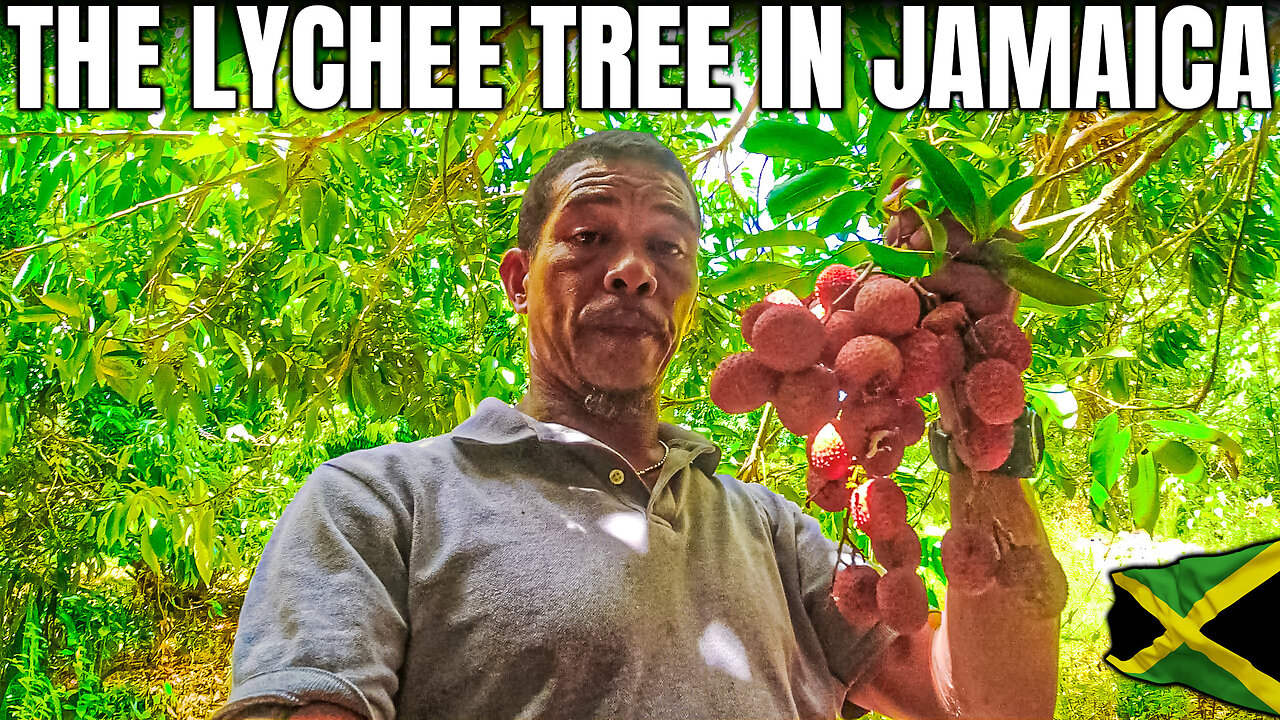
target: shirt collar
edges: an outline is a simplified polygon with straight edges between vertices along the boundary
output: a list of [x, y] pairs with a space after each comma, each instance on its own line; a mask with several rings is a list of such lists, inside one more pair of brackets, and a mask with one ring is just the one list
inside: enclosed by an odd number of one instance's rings
[[[499, 399], [490, 397], [481, 400], [472, 416], [456, 427], [450, 435], [455, 439], [490, 445], [500, 445], [532, 440], [564, 444], [604, 444], [586, 434], [563, 425], [538, 421]], [[659, 423], [659, 438], [675, 449], [685, 450], [691, 457], [691, 461], [709, 477], [715, 475], [721, 456], [720, 448], [697, 433], [669, 423]]]

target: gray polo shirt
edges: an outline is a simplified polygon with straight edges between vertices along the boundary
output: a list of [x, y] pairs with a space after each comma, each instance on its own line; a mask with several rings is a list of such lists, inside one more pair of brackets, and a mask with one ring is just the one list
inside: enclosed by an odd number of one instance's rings
[[716, 474], [720, 450], [697, 434], [664, 423], [659, 434], [671, 448], [651, 494], [622, 456], [598, 441], [562, 425], [540, 422], [493, 398], [481, 402], [474, 415], [446, 436], [349, 453], [317, 468], [281, 516], [247, 591], [233, 653], [233, 690], [218, 720], [260, 704], [336, 703], [374, 720], [444, 718], [559, 717], [568, 718], [832, 718], [850, 686], [867, 674], [893, 633], [882, 626], [858, 633], [842, 619], [829, 596], [836, 548], [795, 504], [757, 485]]

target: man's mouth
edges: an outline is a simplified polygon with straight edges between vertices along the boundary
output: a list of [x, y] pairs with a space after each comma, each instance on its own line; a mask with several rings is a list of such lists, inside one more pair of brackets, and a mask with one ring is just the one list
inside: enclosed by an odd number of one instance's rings
[[584, 324], [586, 328], [597, 332], [635, 336], [651, 336], [658, 339], [665, 337], [665, 333], [657, 322], [643, 315], [636, 313], [606, 313], [596, 317], [589, 317]]

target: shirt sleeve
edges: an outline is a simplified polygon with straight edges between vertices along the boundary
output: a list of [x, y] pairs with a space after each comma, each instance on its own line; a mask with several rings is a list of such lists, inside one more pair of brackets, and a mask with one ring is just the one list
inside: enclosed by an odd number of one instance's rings
[[299, 706], [315, 702], [334, 703], [372, 720], [394, 720], [398, 677], [408, 636], [407, 608], [409, 513], [405, 503], [385, 482], [357, 476], [340, 465], [341, 458], [323, 465], [313, 473], [279, 519], [248, 588], [233, 649], [231, 692], [227, 703], [210, 720], [228, 720], [242, 716], [248, 710], [271, 705]]
[[[775, 548], [778, 555], [780, 571], [796, 576], [806, 616], [824, 655], [831, 675], [844, 686], [846, 693], [852, 686], [874, 674], [884, 650], [897, 634], [881, 623], [864, 630], [856, 628], [846, 621], [831, 596], [833, 575], [839, 546], [824, 535], [816, 519], [802, 512], [796, 504], [757, 484], [749, 484], [757, 498], [767, 504], [775, 525]], [[851, 703], [845, 703], [842, 717], [849, 718], [861, 716], [867, 711]], [[855, 556], [854, 562], [866, 562]], [[845, 548], [847, 562], [850, 549]]]

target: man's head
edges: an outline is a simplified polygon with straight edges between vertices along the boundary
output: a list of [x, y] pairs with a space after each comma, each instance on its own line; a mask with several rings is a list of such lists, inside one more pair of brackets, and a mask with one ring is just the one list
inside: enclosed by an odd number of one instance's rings
[[608, 130], [582, 139], [561, 150], [532, 181], [521, 210], [518, 247], [507, 252], [500, 271], [514, 309], [528, 315], [531, 376], [547, 390], [583, 399], [596, 414], [608, 415], [626, 411], [629, 404], [651, 403], [663, 373], [689, 323], [697, 289], [697, 256], [700, 216], [690, 180], [673, 153], [647, 134]]

